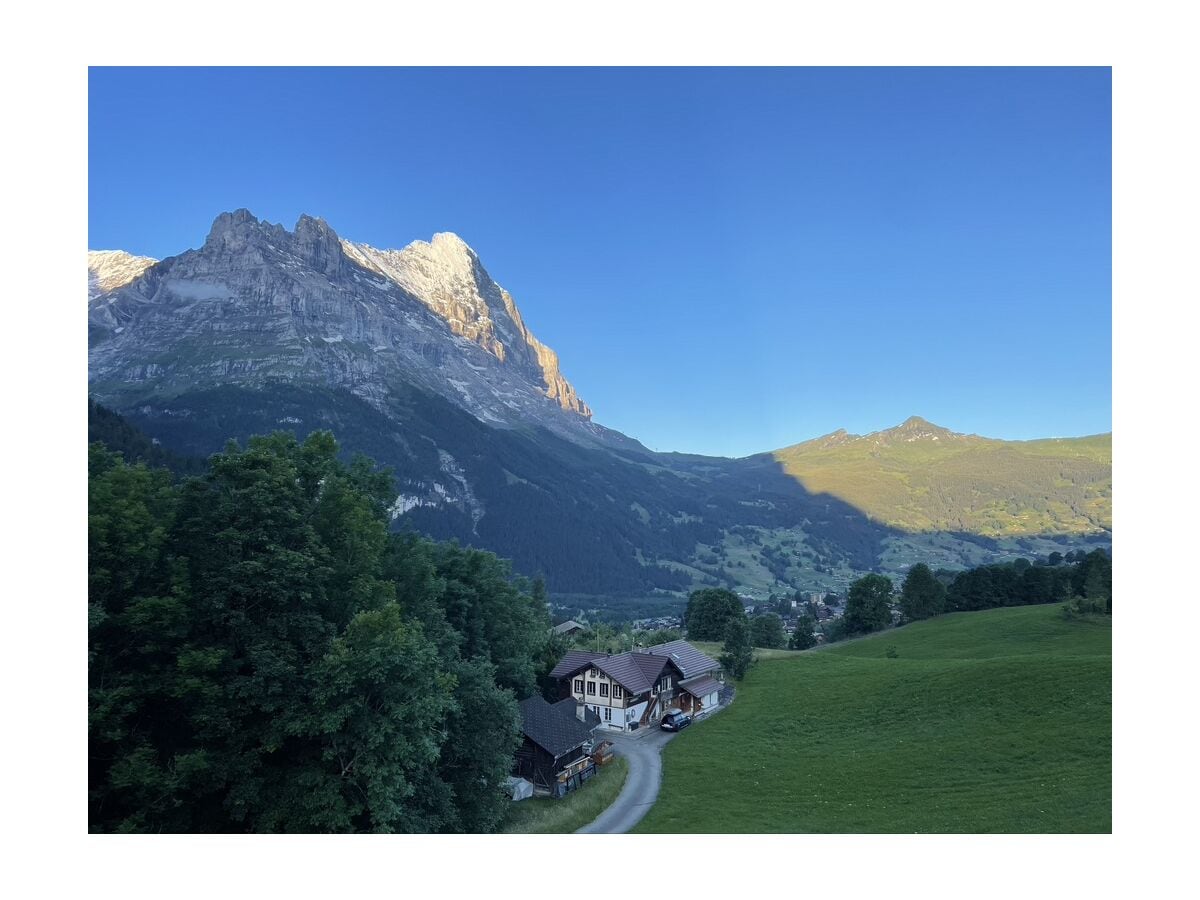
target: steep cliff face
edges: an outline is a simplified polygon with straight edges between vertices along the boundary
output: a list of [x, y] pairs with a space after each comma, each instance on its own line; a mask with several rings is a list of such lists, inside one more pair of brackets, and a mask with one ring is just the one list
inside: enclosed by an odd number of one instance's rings
[[560, 372], [557, 354], [538, 340], [525, 325], [512, 297], [491, 278], [473, 250], [454, 233], [438, 233], [430, 242], [416, 241], [399, 250], [382, 250], [366, 245], [343, 241], [342, 245], [348, 258], [398, 285], [446, 322], [452, 332], [478, 344], [503, 363], [541, 382], [547, 395], [566, 410], [590, 418], [591, 411]]
[[557, 355], [529, 333], [512, 298], [491, 279], [474, 252], [456, 236], [444, 233], [398, 250], [380, 250], [344, 241], [321, 219], [301, 215], [293, 231], [259, 220], [245, 209], [218, 215], [203, 246], [157, 263], [127, 255], [89, 257], [89, 372], [92, 394], [120, 408], [143, 398], [160, 398], [200, 387], [234, 383], [252, 385], [282, 379], [344, 388], [382, 408], [396, 383], [412, 384], [443, 396], [481, 420], [495, 425], [537, 424], [583, 440], [605, 439], [607, 431], [590, 423], [591, 412], [559, 370]]

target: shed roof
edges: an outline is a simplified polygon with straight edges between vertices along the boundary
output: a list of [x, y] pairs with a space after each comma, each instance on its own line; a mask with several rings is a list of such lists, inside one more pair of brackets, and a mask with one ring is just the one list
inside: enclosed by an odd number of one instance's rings
[[558, 704], [552, 705], [540, 696], [536, 695], [519, 703], [523, 733], [536, 744], [554, 756], [559, 757], [587, 742], [592, 736], [593, 728], [576, 718], [575, 713]]
[[693, 696], [702, 697], [715, 692], [719, 692], [722, 686], [719, 682], [707, 674], [706, 674], [682, 681], [679, 684], [680, 688]]
[[[563, 711], [592, 728], [600, 724], [600, 716], [589, 706], [576, 700], [572, 696], [551, 704], [555, 709]], [[581, 707], [583, 711], [583, 719], [579, 720], [579, 711]]]

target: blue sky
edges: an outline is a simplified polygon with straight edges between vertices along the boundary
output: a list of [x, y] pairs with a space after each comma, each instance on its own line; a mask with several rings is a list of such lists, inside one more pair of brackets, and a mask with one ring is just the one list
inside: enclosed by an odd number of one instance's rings
[[872, 431], [917, 414], [952, 429], [1014, 439], [1089, 434], [1111, 430], [1111, 95], [1108, 69], [1021, 69], [503, 70], [91, 70], [89, 78], [89, 246], [164, 257], [200, 244], [217, 212], [242, 207], [291, 227], [301, 212], [322, 216], [344, 237], [390, 248], [452, 230], [474, 247], [491, 274], [514, 295], [531, 330], [559, 352], [564, 372], [603, 422], [657, 449], [737, 455], [777, 448], [834, 430]]

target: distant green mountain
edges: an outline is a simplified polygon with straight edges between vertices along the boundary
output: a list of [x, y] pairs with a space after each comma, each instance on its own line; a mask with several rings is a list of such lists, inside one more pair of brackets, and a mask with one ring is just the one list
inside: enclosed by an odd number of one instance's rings
[[1014, 456], [1010, 445], [951, 433], [920, 422], [860, 439], [840, 433], [778, 453], [733, 459], [651, 452], [637, 441], [598, 424], [561, 369], [557, 355], [530, 332], [512, 296], [493, 280], [471, 247], [450, 233], [387, 251], [343, 240], [324, 221], [303, 215], [292, 232], [240, 210], [218, 216], [203, 246], [157, 262], [118, 253], [89, 254], [89, 395], [124, 419], [93, 416], [103, 441], [133, 458], [180, 468], [179, 457], [203, 460], [233, 439], [285, 429], [301, 437], [317, 429], [332, 430], [346, 453], [362, 452], [396, 475], [392, 526], [487, 549], [512, 560], [518, 573], [544, 576], [550, 592], [569, 609], [614, 617], [678, 607], [685, 591], [718, 584], [755, 597], [798, 590], [842, 590], [867, 570], [899, 575], [916, 560], [947, 567], [967, 567], [1109, 540], [1110, 457], [1078, 442], [1034, 442]]
[[1112, 530], [1111, 434], [1077, 438], [1024, 441], [1006, 441], [956, 433], [914, 416], [895, 428], [860, 436], [841, 431], [777, 451], [772, 456], [809, 491], [834, 496], [868, 515], [873, 521], [908, 532], [962, 532], [991, 537], [1093, 534]]

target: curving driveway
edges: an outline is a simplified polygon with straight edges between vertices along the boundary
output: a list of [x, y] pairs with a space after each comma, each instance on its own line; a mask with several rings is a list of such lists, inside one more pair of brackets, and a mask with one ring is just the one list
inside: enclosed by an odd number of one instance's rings
[[661, 781], [661, 749], [675, 735], [655, 727], [635, 736], [617, 733], [598, 735], [613, 742], [615, 752], [627, 759], [629, 768], [625, 784], [615, 801], [592, 822], [575, 832], [582, 834], [616, 834], [628, 832], [640, 821], [656, 800]]

